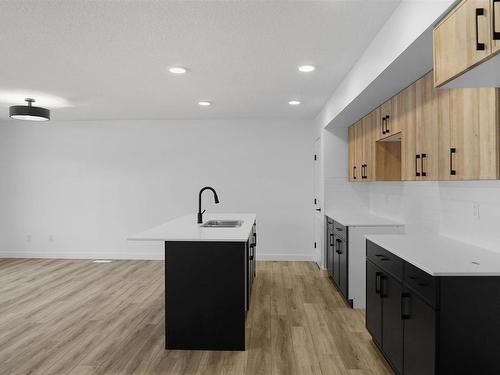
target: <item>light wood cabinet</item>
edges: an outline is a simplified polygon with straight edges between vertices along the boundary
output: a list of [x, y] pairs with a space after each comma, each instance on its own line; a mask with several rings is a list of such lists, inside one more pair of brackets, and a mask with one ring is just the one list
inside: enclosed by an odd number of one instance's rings
[[498, 8], [497, 0], [463, 0], [435, 27], [433, 35], [434, 45], [434, 83], [436, 87], [441, 86], [488, 58], [498, 51], [498, 41], [494, 40], [496, 34], [492, 33], [493, 23], [493, 10]]
[[399, 133], [380, 139], [380, 122], [384, 117], [384, 106], [379, 107], [354, 125], [349, 130], [349, 164], [351, 181], [415, 181], [500, 179], [500, 89], [491, 88], [471, 89], [438, 89], [433, 86], [433, 73], [430, 72], [391, 99], [390, 114]]
[[498, 89], [488, 88], [480, 89], [453, 89], [439, 99], [439, 107], [443, 112], [443, 119], [439, 127], [439, 150], [440, 156], [438, 180], [474, 180], [499, 179], [499, 100]]
[[348, 135], [349, 139], [348, 143], [349, 151], [349, 180], [354, 182], [369, 181], [375, 180], [375, 136], [377, 120], [375, 111], [362, 119], [348, 129]]
[[375, 130], [376, 136], [376, 140], [381, 140], [393, 136], [401, 131], [396, 115], [395, 111], [395, 107], [397, 107], [397, 96], [392, 98], [383, 104], [377, 109], [378, 115], [377, 122]]
[[401, 179], [404, 181], [412, 181], [416, 179], [416, 170], [417, 168], [416, 153], [416, 84], [412, 84], [398, 95], [398, 103], [397, 108], [398, 112], [397, 116], [402, 128], [401, 145]]
[[363, 140], [363, 148], [362, 171], [362, 179], [366, 181], [374, 181], [376, 174], [375, 154], [376, 136], [376, 131], [378, 123], [378, 111], [374, 111], [363, 118], [361, 122], [362, 126]]
[[434, 88], [433, 81], [433, 75], [431, 73], [418, 80], [415, 84], [416, 103], [415, 110], [415, 118], [416, 122], [415, 131], [415, 151], [416, 171], [415, 175], [417, 180], [438, 180], [439, 148], [439, 132], [438, 99], [437, 101], [438, 90]]
[[356, 153], [356, 138], [355, 125], [348, 128], [348, 158], [349, 166], [348, 173], [349, 181], [354, 182], [357, 180]]
[[349, 180], [355, 182], [362, 181], [362, 175], [363, 153], [364, 143], [363, 134], [362, 121], [360, 121], [348, 128], [349, 146]]
[[492, 47], [492, 53], [498, 53], [500, 50], [500, 0], [492, 0], [491, 11], [492, 17], [492, 27], [491, 25], [492, 31], [493, 40]]

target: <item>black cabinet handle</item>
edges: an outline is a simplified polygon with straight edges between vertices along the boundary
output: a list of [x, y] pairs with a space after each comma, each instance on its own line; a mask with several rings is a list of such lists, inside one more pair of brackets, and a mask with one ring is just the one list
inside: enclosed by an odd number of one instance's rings
[[485, 15], [484, 8], [476, 8], [475, 12], [476, 30], [476, 50], [479, 51], [484, 51], [486, 48], [485, 44], [479, 42], [479, 17]]
[[402, 293], [401, 298], [401, 319], [405, 320], [410, 319], [411, 297], [412, 296], [408, 293]]
[[386, 133], [389, 133], [390, 132], [389, 125], [390, 116], [388, 114], [386, 117], [386, 124], [385, 122], [386, 129]]
[[367, 177], [366, 168], [367, 170], [367, 164], [363, 164], [362, 167], [362, 179], [366, 179]]
[[333, 234], [330, 234], [330, 246], [333, 246], [334, 245]]
[[255, 248], [256, 244], [255, 243], [251, 243], [250, 246], [250, 248]]
[[381, 292], [381, 274], [380, 272], [376, 272], [376, 281], [375, 290], [376, 294], [380, 294]]
[[317, 212], [321, 212], [321, 208], [317, 208], [316, 210]]
[[336, 253], [340, 255], [342, 254], [342, 250], [341, 252], [340, 247], [341, 249], [340, 245], [342, 241], [343, 240], [338, 239], [336, 240], [337, 248]]
[[456, 170], [453, 169], [453, 154], [457, 153], [456, 152], [456, 148], [450, 148], [450, 175], [456, 175]]
[[418, 170], [418, 162], [420, 158], [420, 155], [417, 154], [416, 156], [415, 165], [415, 173], [416, 177], [420, 177], [421, 174], [420, 173]]
[[385, 276], [381, 276], [380, 283], [380, 297], [382, 298], [386, 298], [387, 296], [387, 294], [385, 292], [385, 282], [384, 282], [387, 278]]
[[357, 179], [356, 174], [356, 168], [358, 167], [354, 166], [353, 167], [353, 179]]
[[386, 118], [385, 115], [382, 119], [381, 126], [382, 134], [385, 134], [385, 122]]
[[379, 257], [384, 257], [384, 255], [382, 254], [377, 254], [374, 256]]
[[421, 155], [421, 174], [424, 178], [426, 176], [426, 172], [424, 170], [424, 159], [428, 156], [424, 153], [422, 154]]
[[500, 31], [497, 31], [496, 28], [496, 10], [495, 5], [498, 3], [500, 3], [500, 0], [493, 0], [492, 14], [493, 30], [493, 40], [500, 40]]

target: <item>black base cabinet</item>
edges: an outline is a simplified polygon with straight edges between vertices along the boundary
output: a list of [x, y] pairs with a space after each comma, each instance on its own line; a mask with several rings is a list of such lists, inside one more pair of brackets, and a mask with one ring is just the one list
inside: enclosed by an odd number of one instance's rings
[[375, 342], [397, 375], [487, 375], [500, 374], [500, 361], [498, 357], [500, 350], [500, 277], [485, 277], [481, 276], [467, 277], [458, 276], [434, 277], [406, 262], [372, 242], [367, 241], [366, 282], [366, 326]]
[[348, 228], [328, 217], [326, 217], [326, 267], [329, 275], [345, 299], [348, 300]]

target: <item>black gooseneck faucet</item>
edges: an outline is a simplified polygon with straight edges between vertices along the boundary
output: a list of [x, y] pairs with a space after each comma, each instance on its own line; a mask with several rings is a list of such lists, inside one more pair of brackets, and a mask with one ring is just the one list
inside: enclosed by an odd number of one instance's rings
[[217, 205], [219, 202], [219, 200], [216, 192], [212, 187], [208, 186], [206, 186], [201, 189], [199, 193], [199, 203], [198, 220], [198, 224], [204, 223], [203, 222], [203, 214], [206, 210], [201, 211], [201, 203], [202, 193], [206, 190], [210, 190], [213, 192], [214, 196], [214, 200]]

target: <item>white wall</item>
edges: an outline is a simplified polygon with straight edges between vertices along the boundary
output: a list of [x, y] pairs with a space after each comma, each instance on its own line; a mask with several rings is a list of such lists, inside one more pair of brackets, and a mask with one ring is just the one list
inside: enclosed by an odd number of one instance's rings
[[254, 212], [258, 215], [259, 255], [261, 259], [313, 259], [312, 209], [311, 202], [313, 188], [312, 149], [312, 124], [306, 121], [240, 121], [135, 121], [53, 122], [46, 124], [23, 123], [11, 121], [0, 123], [0, 256], [23, 256], [93, 258], [162, 258], [163, 244], [128, 243], [125, 237], [186, 213], [196, 213], [198, 190], [205, 185], [211, 185], [218, 191], [221, 203], [215, 207], [208, 193], [203, 204], [210, 212]]

